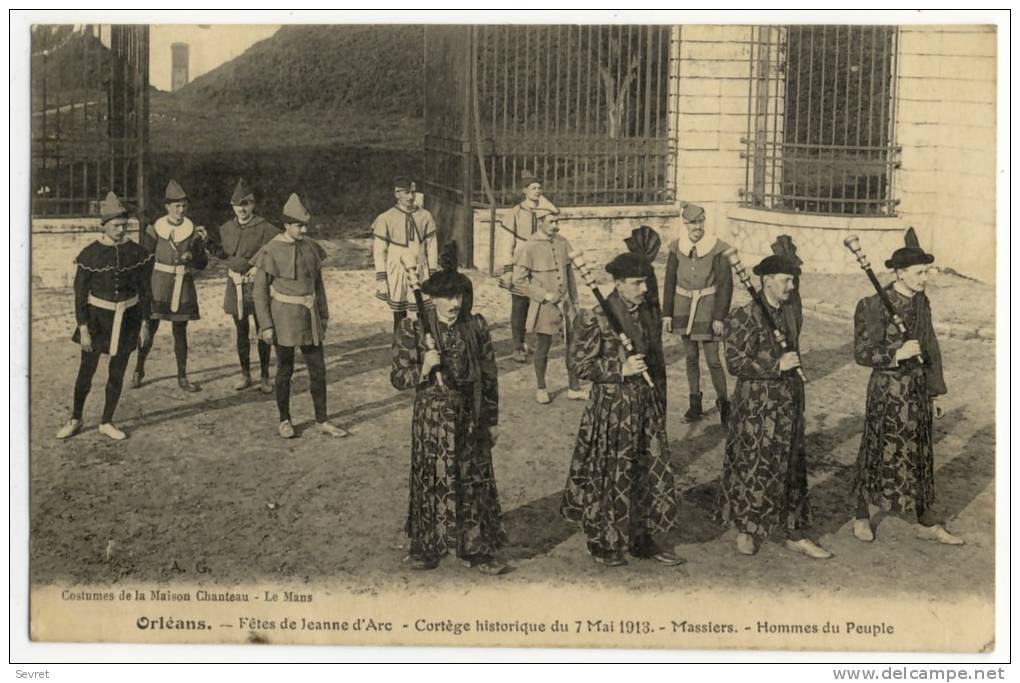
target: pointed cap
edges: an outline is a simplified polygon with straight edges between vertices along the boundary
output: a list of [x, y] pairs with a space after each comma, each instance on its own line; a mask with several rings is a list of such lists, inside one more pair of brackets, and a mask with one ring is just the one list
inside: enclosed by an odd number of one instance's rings
[[254, 192], [246, 182], [244, 178], [240, 178], [231, 196], [230, 203], [233, 205], [239, 205], [246, 199], [254, 199]]
[[188, 198], [182, 187], [173, 179], [170, 180], [165, 190], [164, 202], [168, 203], [173, 202], [182, 201]]
[[128, 210], [112, 190], [101, 203], [100, 209], [101, 223], [105, 223], [116, 218], [126, 217], [128, 214]]
[[310, 220], [310, 214], [296, 193], [292, 193], [285, 204], [283, 211], [283, 220], [287, 223], [300, 223], [307, 224]]

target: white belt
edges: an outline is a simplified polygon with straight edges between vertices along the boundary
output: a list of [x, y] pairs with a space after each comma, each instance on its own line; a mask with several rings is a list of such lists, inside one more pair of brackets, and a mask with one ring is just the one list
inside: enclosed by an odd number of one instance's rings
[[695, 290], [688, 290], [677, 286], [676, 292], [681, 295], [692, 300], [686, 329], [684, 334], [688, 337], [691, 333], [700, 299], [716, 292], [716, 286], [713, 285], [706, 288]]
[[162, 263], [157, 261], [154, 266], [154, 269], [159, 272], [170, 273], [174, 275], [174, 284], [170, 308], [172, 312], [176, 312], [179, 306], [184, 276], [186, 272], [186, 266], [182, 265], [171, 265]]
[[243, 320], [243, 285], [253, 283], [256, 268], [253, 267], [244, 274], [228, 269], [228, 278], [234, 283], [236, 290], [236, 300], [237, 304], [236, 311], [236, 316], [238, 320]]
[[138, 295], [127, 300], [116, 302], [103, 299], [89, 293], [87, 303], [97, 308], [114, 312], [113, 326], [109, 350], [109, 355], [113, 356], [117, 355], [124, 311], [138, 304], [139, 300]]
[[316, 304], [316, 298], [314, 292], [307, 295], [290, 295], [279, 292], [275, 287], [271, 287], [271, 297], [276, 300], [285, 303], [304, 306], [309, 310], [312, 320], [312, 329], [313, 341], [316, 346], [320, 343], [319, 334], [319, 316]]

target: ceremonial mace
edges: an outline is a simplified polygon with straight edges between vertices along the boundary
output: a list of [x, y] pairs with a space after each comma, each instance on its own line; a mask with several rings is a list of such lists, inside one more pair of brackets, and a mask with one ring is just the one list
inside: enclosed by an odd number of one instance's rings
[[[758, 307], [777, 344], [784, 353], [791, 351], [785, 336], [776, 323], [762, 293], [756, 290], [741, 261], [736, 249], [732, 247], [721, 253], [730, 263], [734, 271]], [[794, 370], [803, 383], [808, 382], [801, 368], [797, 366]]]
[[[441, 345], [441, 339], [437, 329], [429, 331], [431, 327], [423, 295], [421, 291], [421, 284], [417, 260], [409, 265], [405, 260], [401, 259], [408, 282], [408, 286], [412, 291], [415, 301], [418, 320], [424, 332], [425, 347], [429, 350], [436, 350], [442, 358], [443, 349]], [[433, 369], [436, 373], [436, 378], [438, 386], [444, 386], [442, 371], [442, 366], [440, 365]]]
[[[844, 244], [854, 255], [860, 266], [865, 272], [896, 327], [906, 340], [912, 338], [907, 329], [905, 323], [893, 304], [886, 291], [875, 274], [867, 257], [861, 249], [859, 238], [853, 234], [844, 239]], [[924, 364], [925, 360], [921, 352], [909, 360], [913, 361], [916, 357], [916, 362]]]
[[[632, 341], [625, 332], [621, 323], [607, 303], [596, 283], [588, 265], [581, 252], [570, 252], [568, 257], [584, 282], [593, 293], [613, 332], [618, 338], [628, 357], [636, 354]], [[665, 417], [663, 407], [659, 399], [659, 392], [647, 369], [641, 373], [644, 380], [653, 392], [653, 406], [656, 416], [656, 434], [664, 451], [668, 451], [668, 440], [665, 429]]]

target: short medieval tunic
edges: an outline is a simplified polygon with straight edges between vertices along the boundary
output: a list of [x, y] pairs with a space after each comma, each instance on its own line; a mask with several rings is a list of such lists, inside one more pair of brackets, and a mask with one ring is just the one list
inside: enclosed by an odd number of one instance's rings
[[593, 382], [580, 425], [561, 507], [563, 518], [582, 529], [590, 552], [599, 558], [630, 552], [643, 555], [653, 533], [667, 533], [676, 527], [678, 506], [667, 444], [660, 441], [654, 401], [663, 399], [665, 372], [659, 317], [647, 302], [631, 311], [615, 291], [606, 298], [639, 353], [643, 353], [658, 391], [651, 389], [641, 375], [624, 377], [621, 372], [626, 353], [600, 308], [582, 311], [574, 323], [574, 340], [570, 349], [579, 377]]
[[452, 552], [460, 557], [494, 554], [506, 542], [492, 461], [490, 428], [498, 424], [498, 391], [496, 359], [487, 323], [480, 314], [450, 326], [436, 321], [433, 310], [428, 315], [431, 330], [438, 330], [439, 344], [442, 348], [442, 386], [437, 382], [435, 373], [425, 382], [421, 382], [420, 368], [426, 348], [421, 323], [415, 319], [403, 319], [394, 338], [391, 382], [397, 390], [415, 390], [411, 429], [411, 459], [408, 514], [405, 530], [410, 539], [410, 555], [417, 557], [438, 557]]
[[[539, 230], [517, 249], [512, 279], [513, 291], [522, 293], [531, 300], [526, 323], [527, 331], [541, 334], [558, 335], [564, 332], [564, 323], [570, 324], [575, 314], [577, 295], [576, 283], [568, 254], [571, 249], [569, 242], [559, 235], [550, 236]], [[544, 300], [547, 294], [558, 294], [561, 300], [556, 305]], [[568, 319], [564, 321], [564, 311]]]
[[406, 266], [416, 262], [420, 282], [424, 282], [438, 267], [438, 239], [436, 223], [428, 210], [418, 207], [406, 212], [397, 205], [376, 217], [372, 227], [374, 239], [373, 254], [377, 281], [386, 282], [386, 294], [377, 293], [377, 297], [386, 302], [394, 313], [414, 309], [415, 303], [407, 281]]
[[[668, 255], [663, 296], [664, 304], [664, 314], [673, 317], [674, 331], [697, 341], [712, 341], [718, 338], [712, 328], [712, 321], [724, 321], [729, 312], [733, 290], [731, 267], [722, 252], [730, 247], [724, 242], [708, 236], [693, 244], [686, 238], [672, 241], [668, 246]], [[685, 332], [692, 321], [690, 335]], [[692, 309], [695, 313], [691, 322]]]
[[[209, 244], [209, 251], [218, 258], [225, 259], [229, 270], [223, 304], [224, 312], [233, 317], [241, 319], [255, 314], [253, 291], [255, 268], [249, 263], [259, 249], [280, 233], [279, 229], [260, 216], [255, 215], [245, 225], [241, 225], [235, 217], [223, 224], [219, 229], [220, 242]], [[241, 285], [242, 306], [239, 316], [237, 291], [239, 281]]]
[[[117, 314], [117, 303], [121, 308], [116, 348], [117, 355], [129, 353], [138, 346], [142, 321], [148, 318], [150, 301], [149, 267], [153, 257], [136, 243], [128, 239], [116, 245], [97, 240], [83, 249], [75, 259], [74, 301], [76, 326], [71, 340], [80, 344], [80, 325], [87, 325], [94, 352], [110, 354]], [[135, 299], [137, 303], [131, 306], [124, 304]]]
[[523, 291], [514, 286], [512, 279], [516, 254], [531, 236], [539, 232], [538, 227], [540, 219], [551, 212], [547, 208], [530, 206], [528, 202], [524, 201], [506, 211], [500, 223], [501, 230], [495, 231], [496, 242], [494, 249], [497, 264], [501, 270], [499, 286], [518, 296], [528, 296]]
[[932, 397], [946, 393], [939, 346], [932, 325], [929, 299], [923, 292], [907, 298], [890, 286], [887, 293], [912, 338], [919, 341], [926, 363], [922, 365], [913, 360], [897, 364], [895, 353], [905, 340], [877, 294], [861, 300], [857, 306], [854, 319], [854, 350], [856, 363], [872, 369], [867, 391], [864, 432], [859, 451], [853, 487], [854, 498], [859, 496], [887, 511], [910, 512], [929, 509], [935, 500], [932, 431]]
[[165, 215], [145, 230], [142, 237], [142, 246], [155, 256], [151, 278], [152, 301], [151, 317], [155, 319], [178, 321], [196, 320], [200, 318], [198, 299], [194, 279], [194, 273], [205, 269], [208, 261], [203, 239], [195, 230], [193, 223], [187, 217], [178, 225], [172, 225]]
[[283, 232], [267, 242], [250, 261], [257, 268], [253, 290], [253, 295], [257, 319], [261, 329], [274, 328], [277, 346], [296, 347], [322, 344], [329, 315], [328, 305], [321, 273], [321, 265], [326, 253], [317, 243], [308, 238], [293, 240]]
[[[727, 369], [737, 380], [732, 399], [732, 412], [729, 420], [717, 517], [723, 524], [734, 523], [738, 530], [762, 539], [779, 529], [793, 530], [802, 528], [809, 520], [806, 456], [804, 449], [804, 385], [794, 372], [779, 372], [779, 360], [782, 353], [755, 302], [751, 301], [731, 312], [726, 322], [725, 344]], [[784, 335], [791, 350], [796, 350], [799, 336], [794, 310], [790, 305], [783, 304], [777, 309], [771, 309], [773, 318]]]

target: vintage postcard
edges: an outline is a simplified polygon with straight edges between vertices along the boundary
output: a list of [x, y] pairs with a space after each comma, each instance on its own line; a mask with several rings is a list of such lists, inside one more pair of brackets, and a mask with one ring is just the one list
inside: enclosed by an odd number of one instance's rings
[[996, 514], [996, 433], [997, 171], [999, 26], [987, 21], [910, 23], [881, 16], [730, 23], [592, 15], [538, 23], [322, 23], [261, 24], [51, 21], [30, 23], [30, 164], [28, 217], [11, 225], [30, 241], [28, 442], [27, 461], [29, 637], [36, 642], [283, 644], [989, 653], [996, 644]]

